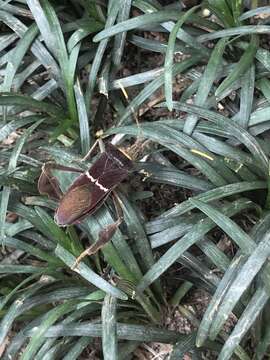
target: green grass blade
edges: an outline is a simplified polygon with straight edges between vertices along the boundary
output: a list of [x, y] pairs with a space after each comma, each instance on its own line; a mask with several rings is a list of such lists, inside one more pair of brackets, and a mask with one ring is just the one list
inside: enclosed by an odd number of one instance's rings
[[248, 254], [255, 250], [255, 245], [251, 237], [243, 230], [232, 220], [217, 210], [213, 206], [206, 204], [199, 200], [195, 200], [193, 197], [188, 200], [195, 206], [205, 213], [208, 216], [220, 227], [226, 232], [241, 249], [243, 252]]
[[104, 299], [101, 316], [102, 320], [102, 344], [103, 354], [104, 360], [117, 360], [117, 332], [116, 313], [117, 299], [107, 294]]
[[219, 306], [227, 292], [227, 290], [244, 263], [245, 257], [237, 255], [231, 262], [229, 267], [225, 273], [218, 286], [216, 291], [213, 296], [205, 312], [202, 320], [199, 327], [196, 340], [196, 344], [199, 348], [204, 344], [207, 339], [211, 326], [214, 320]]
[[[118, 274], [124, 279], [132, 282], [136, 282], [136, 277], [141, 277], [141, 271], [138, 264], [136, 259], [131, 249], [125, 239], [121, 231], [118, 229], [112, 238], [101, 250], [105, 257], [107, 261]], [[114, 223], [114, 220], [109, 211], [104, 207], [95, 214], [85, 219], [83, 225], [83, 231], [87, 234], [89, 239], [97, 239], [101, 230], [105, 228], [110, 224]]]
[[40, 267], [35, 266], [25, 265], [8, 265], [4, 264], [6, 265], [0, 265], [0, 274], [20, 274], [35, 273], [39, 273], [40, 275], [43, 273], [47, 273], [46, 269], [47, 270], [50, 270], [46, 267], [44, 267], [38, 266]]
[[0, 302], [0, 310], [2, 310], [6, 305], [20, 289], [24, 287], [26, 284], [31, 283], [32, 283], [32, 281], [40, 276], [39, 274], [34, 274], [27, 277], [22, 281], [14, 288], [7, 294], [4, 296], [2, 298]]
[[78, 78], [77, 81], [74, 87], [75, 96], [77, 105], [79, 122], [80, 128], [81, 153], [83, 157], [84, 156], [86, 155], [90, 148], [91, 141], [90, 140], [90, 132], [88, 120], [87, 111], [85, 102], [81, 87]]
[[252, 34], [256, 35], [257, 34], [268, 34], [270, 30], [270, 26], [264, 25], [252, 25], [248, 26], [242, 26], [236, 27], [229, 29], [217, 31], [213, 32], [209, 34], [203, 35], [197, 37], [197, 41], [202, 42], [200, 43], [207, 41], [212, 40], [223, 37], [229, 37], [237, 35], [243, 36], [245, 35]]
[[269, 294], [267, 294], [263, 288], [259, 288], [252, 297], [244, 311], [226, 342], [221, 351], [218, 358], [220, 360], [229, 360], [232, 356], [235, 349], [247, 332], [251, 327], [256, 319], [260, 314], [263, 309], [269, 298]]
[[222, 93], [238, 79], [246, 73], [246, 72], [250, 67], [254, 60], [255, 55], [258, 47], [259, 45], [259, 40], [257, 36], [254, 34], [251, 38], [250, 44], [241, 57], [239, 61], [235, 66], [233, 70], [228, 76], [219, 86], [215, 93], [215, 96], [218, 97]]
[[[39, 61], [52, 75], [57, 81], [61, 78], [59, 68], [56, 62], [52, 56], [39, 40], [35, 40], [32, 46], [31, 45], [31, 50], [34, 55]], [[7, 12], [0, 10], [0, 19], [17, 34], [22, 38], [24, 34], [28, 28], [23, 23], [11, 14]], [[4, 63], [8, 60], [5, 58]]]
[[69, 53], [71, 53], [72, 49], [80, 42], [86, 37], [93, 33], [97, 32], [103, 28], [103, 24], [93, 19], [89, 19], [89, 23], [85, 24], [85, 26], [82, 25], [82, 26], [71, 35], [67, 43], [67, 48]]
[[[258, 181], [253, 182], [241, 182], [220, 187], [195, 196], [193, 198], [204, 202], [208, 202], [221, 199], [232, 195], [241, 193], [246, 191], [260, 189], [266, 189], [267, 187], [266, 182]], [[165, 218], [178, 216], [183, 214], [193, 209], [194, 209], [194, 204], [193, 206], [189, 200], [183, 202], [175, 206], [171, 209], [163, 213], [160, 218]]]
[[[92, 63], [91, 69], [89, 74], [87, 87], [85, 95], [85, 99], [86, 107], [89, 116], [90, 112], [91, 102], [96, 83], [97, 75], [100, 68], [102, 59], [108, 44], [108, 39], [103, 39], [98, 46], [97, 50], [96, 51], [95, 57]], [[114, 23], [117, 17], [117, 15], [119, 11], [119, 5], [120, 7], [119, 1], [114, 1], [112, 2], [112, 6], [111, 8], [109, 13], [108, 11], [108, 17], [105, 26], [105, 30], [102, 31], [106, 31], [107, 28], [111, 29], [111, 27]]]
[[77, 121], [77, 116], [75, 100], [73, 90], [73, 79], [74, 75], [73, 72], [70, 72], [69, 60], [64, 38], [60, 24], [53, 7], [48, 0], [44, 0], [42, 3], [43, 7], [32, 0], [28, 0], [28, 4], [33, 14], [40, 31], [48, 47], [54, 55], [59, 62], [65, 87], [70, 118], [74, 121]]
[[267, 157], [260, 145], [258, 141], [240, 126], [237, 124], [230, 121], [224, 116], [219, 114], [202, 108], [195, 105], [191, 105], [174, 102], [173, 105], [175, 109], [185, 111], [189, 113], [195, 114], [207, 119], [208, 120], [217, 124], [224, 128], [226, 128], [242, 143], [249, 149], [251, 153], [254, 157], [260, 164], [266, 175], [268, 171], [268, 162]]
[[[175, 343], [178, 341], [183, 341], [188, 335], [183, 335], [178, 332], [160, 328], [150, 326], [129, 324], [119, 323], [118, 321], [117, 326], [117, 338], [122, 339], [134, 341], [152, 342], [171, 343]], [[83, 324], [71, 325], [64, 325], [66, 326], [56, 325], [52, 326], [46, 331], [45, 337], [66, 336], [80, 336], [101, 337], [102, 331], [102, 325], [98, 323], [94, 322], [84, 322]], [[33, 329], [32, 331], [28, 331], [27, 334], [29, 336], [33, 336], [35, 330]]]
[[164, 77], [165, 91], [165, 95], [167, 106], [170, 112], [171, 110], [172, 112], [172, 97], [173, 87], [172, 80], [173, 82], [172, 70], [174, 51], [175, 43], [177, 36], [177, 34], [179, 30], [192, 13], [198, 9], [198, 6], [190, 8], [187, 12], [182, 15], [174, 26], [170, 34], [168, 42], [166, 54], [164, 64]]
[[[20, 315], [25, 309], [25, 308], [29, 307], [29, 298], [32, 302], [32, 296], [40, 290], [45, 286], [45, 283], [39, 282], [31, 286], [27, 289], [23, 291], [20, 295], [12, 304], [4, 316], [1, 321], [0, 328], [0, 342], [3, 343], [4, 339], [16, 317]], [[27, 302], [28, 299], [28, 304]]]
[[[25, 300], [25, 302], [19, 305], [18, 310], [15, 314], [13, 321], [17, 317], [35, 307], [37, 307], [43, 304], [54, 304], [58, 302], [81, 298], [87, 296], [89, 293], [89, 288], [84, 287], [72, 287], [68, 286], [70, 287], [66, 287], [52, 291], [49, 290], [46, 294], [46, 296], [42, 295], [37, 295]], [[7, 350], [7, 355], [11, 357], [16, 354], [20, 352], [20, 349], [24, 342], [28, 341], [24, 331], [26, 331], [40, 325], [41, 321], [46, 320], [46, 313], [45, 316], [36, 318], [27, 325], [20, 330], [13, 338], [10, 345]], [[46, 282], [43, 283], [46, 285]]]
[[210, 10], [214, 12], [217, 17], [221, 20], [225, 27], [231, 27], [235, 25], [233, 15], [229, 5], [227, 1], [225, 0], [207, 0], [206, 5]]
[[[13, 132], [20, 128], [24, 128], [26, 124], [27, 125], [33, 122], [35, 122], [41, 119], [41, 116], [37, 115], [36, 116], [30, 115], [31, 116], [27, 116], [21, 119], [17, 119], [17, 116], [14, 120], [13, 116], [8, 123], [3, 125], [0, 129], [0, 142], [1, 142], [5, 139]], [[44, 117], [44, 121], [46, 120]]]
[[[210, 92], [217, 75], [217, 71], [218, 71], [222, 63], [223, 59], [223, 55], [227, 41], [225, 37], [224, 39], [219, 40], [219, 41], [214, 48], [211, 55], [204, 72], [200, 80], [194, 103], [197, 105], [205, 106], [204, 105]], [[192, 133], [197, 123], [198, 119], [197, 115], [189, 115], [186, 120], [183, 131], [188, 134]]]
[[[164, 84], [164, 76], [162, 73], [158, 78], [154, 80], [143, 89], [130, 103], [127, 107], [124, 113], [120, 118], [117, 125], [119, 126], [126, 122], [130, 116], [135, 113], [139, 107], [157, 90]], [[199, 58], [195, 56], [193, 58], [185, 60], [178, 64], [174, 64], [172, 71], [172, 76], [174, 76], [181, 72], [183, 72], [193, 65], [198, 62]]]
[[237, 275], [234, 281], [227, 292], [226, 296], [225, 296], [216, 316], [212, 324], [210, 331], [210, 338], [212, 339], [216, 337], [222, 326], [228, 317], [231, 311], [234, 307], [242, 295], [245, 290], [246, 290], [265, 262], [270, 253], [270, 242], [269, 240], [270, 234], [267, 233], [242, 267], [241, 271]]
[[[26, 141], [33, 131], [41, 124], [43, 120], [40, 120], [34, 124], [27, 129], [17, 142], [14, 148], [10, 158], [8, 167], [8, 171], [14, 171], [16, 167], [18, 158], [21, 151]], [[8, 205], [9, 198], [11, 190], [9, 187], [4, 187], [3, 192], [2, 190], [2, 195], [0, 207], [0, 235], [1, 243], [5, 244], [4, 243], [5, 235], [5, 228], [4, 223], [5, 225], [6, 216]]]
[[257, 7], [243, 13], [239, 18], [240, 21], [245, 20], [251, 17], [261, 14], [269, 14], [270, 12], [270, 7], [268, 6], [265, 6], [261, 7]]
[[5, 237], [5, 245], [28, 253], [44, 261], [47, 261], [49, 265], [59, 266], [61, 264], [55, 257], [44, 251], [35, 246], [33, 246], [15, 238]]
[[263, 79], [259, 79], [256, 84], [257, 84], [259, 89], [260, 89], [264, 96], [270, 104], [270, 81], [266, 78], [261, 78]]
[[9, 60], [5, 71], [5, 75], [4, 80], [0, 87], [2, 91], [10, 91], [16, 73], [18, 69], [21, 64], [22, 60], [29, 48], [29, 47], [37, 35], [38, 33], [38, 29], [36, 25], [34, 24], [26, 31], [22, 38], [23, 39], [20, 39], [12, 53]]
[[0, 92], [0, 105], [3, 106], [17, 106], [22, 107], [28, 109], [35, 109], [53, 116], [58, 117], [63, 117], [63, 111], [57, 106], [53, 104], [42, 101], [40, 101], [36, 100], [29, 96], [15, 94], [2, 92], [1, 94]]
[[196, 332], [191, 334], [189, 334], [185, 340], [184, 338], [184, 341], [177, 342], [177, 344], [175, 344], [171, 353], [170, 356], [169, 360], [178, 360], [184, 358], [185, 354], [186, 353], [194, 349], [195, 347]]
[[[123, 300], [127, 300], [127, 296], [120, 290], [110, 284], [101, 277], [98, 275], [87, 266], [83, 263], [81, 263], [72, 271], [74, 271], [84, 278], [89, 282], [105, 292], [110, 294], [115, 297]], [[55, 251], [56, 255], [67, 265], [71, 268], [75, 263], [76, 258], [70, 253], [62, 247], [58, 245]]]
[[78, 339], [72, 349], [68, 351], [68, 352], [63, 358], [63, 360], [74, 360], [78, 359], [81, 354], [85, 349], [88, 345], [89, 346], [92, 341], [93, 340], [88, 337], [82, 337]]
[[146, 25], [153, 24], [159, 24], [166, 21], [173, 20], [178, 20], [179, 16], [174, 10], [163, 10], [161, 11], [157, 11], [151, 14], [147, 14], [134, 17], [134, 18], [130, 19], [109, 27], [98, 33], [93, 39], [94, 42], [98, 42], [107, 38], [123, 32], [129, 31]]
[[[226, 181], [211, 164], [211, 162], [215, 163], [215, 159], [213, 155], [201, 150], [201, 146], [190, 137], [164, 125], [157, 127], [150, 124], [146, 124], [139, 127], [135, 126], [131, 126], [113, 129], [107, 131], [107, 134], [116, 133], [121, 133], [135, 135], [141, 137], [148, 138], [159, 143], [172, 151], [182, 158], [184, 158], [187, 162], [191, 164], [207, 177], [215, 186], [225, 185]], [[195, 152], [195, 151], [199, 146], [199, 151]]]
[[[152, 251], [148, 240], [143, 227], [141, 223], [140, 219], [136, 210], [128, 200], [126, 196], [122, 193], [118, 193], [119, 200], [122, 209], [124, 213], [124, 219], [128, 229], [128, 233], [130, 237], [134, 239], [137, 250], [141, 256], [141, 260], [144, 265], [144, 270], [148, 269], [154, 263], [154, 259]], [[142, 276], [141, 272], [136, 276], [139, 280]]]
[[241, 81], [242, 83], [240, 97], [240, 109], [239, 114], [237, 117], [237, 122], [244, 128], [248, 128], [250, 117], [251, 112], [253, 103], [253, 99], [255, 87], [255, 68], [253, 64], [246, 72], [243, 76]]
[[270, 327], [268, 322], [265, 327], [265, 330], [263, 335], [256, 348], [256, 355], [258, 360], [260, 360], [264, 359], [264, 356], [267, 356], [268, 348], [269, 348], [270, 334]]
[[[77, 56], [75, 54], [75, 60], [73, 65], [74, 71], [71, 66], [72, 60], [72, 54], [77, 51], [75, 46], [72, 51], [69, 60], [64, 38], [60, 24], [55, 11], [53, 7], [48, 0], [43, 0], [43, 7], [44, 15], [48, 21], [49, 29], [54, 38], [53, 48], [50, 48], [56, 56], [59, 62], [65, 85], [65, 87], [70, 118], [75, 122], [77, 121], [77, 112], [75, 100], [73, 87], [74, 83], [74, 75], [76, 60]], [[40, 17], [36, 17], [36, 21], [38, 21]], [[45, 32], [42, 32], [43, 37]], [[79, 46], [76, 48], [79, 49]]]
[[49, 311], [47, 314], [46, 320], [41, 323], [39, 327], [35, 330], [35, 334], [31, 339], [29, 343], [26, 348], [23, 352], [21, 358], [23, 360], [29, 360], [33, 359], [34, 356], [38, 349], [41, 345], [44, 340], [44, 335], [49, 327], [54, 323], [61, 317], [67, 313], [73, 310], [77, 302], [73, 300], [60, 305]]
[[[117, 70], [121, 64], [123, 52], [124, 52], [124, 48], [126, 40], [126, 36], [127, 34], [126, 32], [122, 32], [122, 33], [115, 36], [112, 61]], [[127, 20], [130, 14], [131, 7], [132, 3], [132, 0], [122, 0], [122, 2], [120, 6], [117, 21], [118, 22], [120, 23]]]
[[210, 182], [203, 180], [191, 175], [189, 175], [182, 171], [169, 168], [165, 166], [153, 164], [152, 162], [148, 163], [138, 164], [137, 168], [142, 174], [146, 174], [144, 181], [148, 181], [156, 183], [162, 183], [194, 190], [197, 191], [205, 191], [209, 190], [213, 188], [213, 186]]
[[[179, 257], [182, 254], [191, 246], [195, 244], [198, 241], [208, 232], [215, 226], [213, 222], [208, 219], [203, 219], [202, 221], [194, 226], [192, 230], [185, 235], [172, 246], [166, 252], [151, 268], [144, 276], [137, 287], [138, 291], [143, 291], [147, 287], [169, 268]], [[248, 204], [244, 202], [241, 206], [245, 206]], [[242, 209], [238, 208], [238, 212]], [[232, 210], [230, 207], [228, 211]]]

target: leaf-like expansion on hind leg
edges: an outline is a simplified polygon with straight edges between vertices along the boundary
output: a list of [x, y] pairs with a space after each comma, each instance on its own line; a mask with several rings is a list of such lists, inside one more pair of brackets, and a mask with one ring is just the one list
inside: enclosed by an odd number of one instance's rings
[[83, 252], [80, 255], [76, 260], [74, 266], [73, 264], [72, 269], [74, 269], [77, 267], [84, 257], [89, 256], [94, 254], [105, 245], [109, 242], [115, 233], [122, 221], [122, 217], [114, 223], [109, 225], [105, 228], [100, 231], [99, 233], [99, 237], [97, 241]]
[[63, 194], [60, 188], [58, 180], [53, 176], [52, 171], [53, 170], [59, 170], [73, 172], [82, 173], [82, 171], [77, 169], [60, 165], [53, 163], [47, 162], [49, 163], [45, 163], [42, 167], [42, 171], [38, 181], [38, 189], [39, 193], [43, 195], [47, 195], [48, 197], [53, 198], [57, 200], [61, 199]]

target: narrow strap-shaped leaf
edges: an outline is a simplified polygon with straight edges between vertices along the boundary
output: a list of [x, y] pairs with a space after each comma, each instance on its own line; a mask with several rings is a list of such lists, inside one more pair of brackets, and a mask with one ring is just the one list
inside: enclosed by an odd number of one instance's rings
[[[49, 32], [51, 36], [50, 41], [48, 45], [51, 50], [55, 55], [59, 62], [65, 87], [68, 106], [70, 116], [73, 121], [77, 121], [77, 111], [75, 101], [73, 86], [74, 71], [70, 71], [70, 59], [69, 59], [63, 34], [62, 31], [59, 20], [53, 7], [48, 0], [44, 0], [41, 5], [44, 5], [35, 11], [36, 7], [36, 3], [32, 5], [31, 10], [34, 10], [34, 15], [38, 25], [41, 14], [44, 18], [44, 25], [47, 21]], [[46, 30], [41, 27], [40, 30], [45, 40], [48, 38], [48, 33], [47, 35]], [[27, 1], [30, 3], [33, 1], [29, 0]], [[74, 52], [74, 47], [71, 53]], [[77, 47], [79, 48], [79, 44]]]
[[81, 148], [82, 156], [86, 155], [90, 148], [90, 132], [88, 120], [87, 111], [85, 102], [80, 84], [79, 79], [77, 79], [77, 81], [75, 85], [74, 84], [74, 89], [77, 107], [80, 128], [80, 132]]
[[171, 20], [178, 20], [179, 14], [173, 10], [163, 10], [161, 11], [157, 11], [150, 14], [141, 15], [109, 27], [98, 33], [93, 39], [94, 42], [98, 42], [112, 36], [125, 31], [129, 31], [135, 29], [144, 25], [155, 24], [159, 24], [159, 23]]
[[[237, 124], [230, 121], [224, 116], [219, 114], [212, 111], [207, 110], [195, 105], [184, 104], [177, 102], [173, 102], [173, 108], [184, 111], [198, 115], [225, 128], [225, 127], [229, 129], [234, 136], [250, 150], [251, 154], [253, 154], [254, 158], [258, 160], [262, 167], [266, 175], [268, 172], [268, 159], [266, 155], [260, 145], [258, 141], [247, 131]], [[163, 104], [159, 105], [163, 107]]]
[[70, 37], [67, 42], [67, 48], [69, 53], [72, 51], [73, 47], [74, 47], [86, 37], [92, 33], [100, 30], [103, 28], [103, 24], [100, 22], [96, 21], [92, 19], [86, 24], [82, 24]]
[[60, 305], [49, 311], [48, 311], [46, 319], [38, 327], [35, 332], [35, 335], [31, 338], [29, 343], [25, 349], [24, 350], [21, 357], [22, 360], [29, 360], [33, 359], [34, 356], [39, 347], [42, 343], [44, 340], [43, 334], [46, 333], [47, 329], [54, 323], [62, 316], [71, 311], [76, 307], [77, 301], [72, 300]]
[[218, 356], [218, 360], [229, 360], [233, 354], [234, 351], [237, 346], [254, 323], [257, 318], [262, 310], [269, 299], [269, 294], [267, 294], [263, 288], [259, 288], [254, 294], [248, 304], [237, 323]]
[[223, 276], [204, 314], [197, 333], [196, 344], [200, 348], [205, 342], [208, 336], [211, 325], [216, 315], [217, 310], [229, 287], [245, 260], [244, 256], [238, 254], [231, 262], [227, 270]]
[[[212, 154], [207, 152], [198, 142], [194, 141], [191, 137], [169, 128], [164, 125], [158, 127], [150, 125], [146, 125], [142, 127], [132, 126], [126, 127], [119, 131], [121, 133], [136, 135], [154, 140], [177, 154], [202, 172], [214, 185], [219, 186], [225, 185], [226, 181], [218, 171], [212, 166], [211, 161], [216, 165], [215, 159]], [[107, 133], [119, 132], [117, 130], [111, 129]], [[197, 153], [190, 150], [196, 150], [200, 150]], [[192, 149], [194, 145], [195, 149]]]
[[[8, 170], [11, 171], [15, 170], [17, 163], [18, 158], [21, 151], [27, 139], [31, 134], [43, 121], [43, 119], [37, 122], [27, 129], [21, 137], [17, 142], [14, 148], [9, 161]], [[2, 195], [0, 209], [0, 240], [3, 244], [4, 243], [5, 231], [5, 226], [4, 226], [6, 218], [6, 215], [10, 193], [11, 192], [10, 188], [5, 186], [2, 192]]]
[[[127, 296], [120, 290], [110, 284], [101, 277], [98, 275], [87, 266], [83, 263], [80, 263], [73, 271], [77, 272], [79, 275], [86, 279], [86, 280], [107, 293], [111, 294], [111, 295], [123, 300], [127, 300]], [[70, 267], [74, 266], [76, 259], [72, 254], [59, 245], [58, 245], [55, 251], [56, 255], [65, 263]]]
[[252, 63], [259, 45], [258, 37], [254, 34], [251, 38], [250, 44], [241, 57], [239, 61], [235, 66], [231, 73], [228, 76], [219, 86], [215, 93], [216, 98], [217, 97], [223, 92], [235, 81], [245, 73], [250, 67]]
[[10, 91], [16, 73], [18, 69], [21, 64], [22, 60], [29, 48], [31, 44], [37, 35], [38, 33], [38, 29], [36, 25], [34, 24], [27, 30], [23, 36], [19, 41], [17, 44], [10, 57], [5, 71], [5, 75], [3, 83], [1, 85], [0, 89], [3, 91]]
[[[152, 283], [172, 265], [178, 258], [182, 254], [191, 246], [195, 244], [198, 241], [209, 231], [215, 226], [211, 220], [206, 218], [200, 221], [200, 223], [196, 224], [191, 231], [190, 231], [185, 235], [166, 251], [166, 253], [159, 258], [159, 259], [150, 269], [144, 276], [140, 282], [137, 287], [138, 291], [142, 291]], [[241, 206], [239, 202], [239, 206], [238, 211], [240, 211], [242, 207], [248, 205], [242, 202]], [[232, 207], [228, 210], [231, 215]]]
[[[200, 80], [198, 90], [196, 94], [195, 100], [195, 104], [203, 106], [211, 90], [214, 81], [216, 80], [217, 72], [222, 64], [223, 59], [223, 55], [225, 48], [227, 39], [225, 38], [218, 41], [214, 48], [206, 67], [204, 72]], [[198, 120], [198, 116], [194, 115], [189, 115], [186, 119], [183, 131], [188, 134], [191, 134], [196, 125]]]
[[14, 118], [12, 117], [8, 123], [3, 125], [0, 129], [0, 142], [1, 142], [6, 138], [14, 131], [30, 123], [40, 120], [40, 116], [26, 116], [25, 118], [21, 119]]
[[[58, 289], [51, 291], [47, 292], [45, 297], [43, 294], [30, 297], [25, 300], [20, 298], [17, 300], [20, 300], [16, 302], [16, 311], [11, 314], [12, 318], [9, 326], [11, 326], [13, 321], [19, 316], [35, 307], [37, 307], [43, 304], [54, 304], [57, 302], [66, 301], [70, 299], [75, 299], [86, 297], [89, 293], [89, 288], [83, 287], [64, 287], [62, 286], [60, 290]], [[12, 358], [12, 355], [16, 356], [15, 355], [20, 349], [22, 344], [27, 340], [23, 329], [28, 330], [34, 328], [40, 324], [42, 320], [46, 319], [46, 313], [45, 316], [37, 317], [17, 333], [12, 340], [10, 345], [7, 350], [7, 354]], [[3, 323], [0, 328], [1, 330], [4, 328], [5, 324]], [[42, 285], [49, 285], [45, 281]], [[4, 330], [8, 332], [9, 327]], [[74, 321], [74, 318], [71, 319]], [[7, 314], [5, 317], [9, 315]]]
[[[126, 122], [130, 116], [136, 112], [140, 105], [141, 105], [159, 88], [164, 84], [164, 75], [162, 74], [159, 76], [144, 88], [130, 103], [127, 107], [125, 111], [120, 118], [117, 125], [119, 126]], [[172, 72], [172, 77], [179, 73], [184, 71], [193, 65], [198, 61], [199, 57], [194, 55], [192, 58], [184, 60], [180, 63], [173, 65]]]
[[178, 360], [184, 358], [185, 353], [189, 351], [194, 349], [196, 347], [195, 345], [196, 333], [193, 333], [189, 335], [188, 336], [184, 341], [180, 341], [175, 344], [171, 353], [170, 356], [169, 360]]
[[[117, 322], [117, 338], [122, 339], [136, 341], [150, 342], [173, 343], [184, 340], [187, 336], [175, 331], [160, 328], [151, 326], [143, 325], [126, 324]], [[102, 324], [94, 322], [85, 322], [80, 324], [56, 325], [50, 327], [46, 332], [45, 337], [66, 336], [82, 336], [101, 337], [102, 333]], [[33, 329], [27, 332], [27, 336], [34, 336], [36, 329]]]
[[[73, 346], [63, 358], [63, 360], [74, 360], [78, 359], [81, 354], [85, 349], [92, 341], [92, 339], [88, 337], [80, 337]], [[37, 358], [36, 360], [38, 360]]]
[[[40, 62], [53, 76], [57, 80], [59, 80], [60, 76], [59, 72], [59, 68], [56, 62], [53, 57], [42, 43], [37, 39], [36, 39], [31, 47], [31, 51]], [[22, 38], [27, 28], [18, 18], [17, 18], [10, 13], [0, 10], [0, 19], [17, 34]], [[7, 60], [5, 57], [4, 64]]]
[[270, 102], [270, 81], [266, 78], [261, 78], [263, 79], [259, 79], [256, 83], [263, 94], [268, 101], [269, 104]]
[[241, 271], [237, 275], [234, 281], [227, 292], [220, 306], [216, 316], [212, 324], [210, 331], [210, 335], [211, 339], [215, 338], [234, 307], [244, 292], [248, 287], [263, 265], [267, 259], [270, 254], [270, 233], [267, 233], [242, 267]]
[[28, 253], [36, 257], [48, 262], [51, 265], [59, 266], [61, 263], [56, 260], [55, 257], [40, 249], [36, 246], [31, 245], [27, 243], [17, 239], [8, 237], [5, 237], [5, 245], [13, 248], [19, 249]]
[[27, 108], [40, 110], [42, 112], [52, 115], [56, 117], [62, 117], [64, 113], [63, 110], [56, 105], [43, 101], [39, 101], [29, 96], [23, 95], [21, 95], [3, 92], [0, 97], [0, 105], [3, 106], [21, 106]]
[[253, 103], [253, 98], [255, 83], [255, 69], [254, 65], [251, 65], [250, 67], [243, 76], [241, 80], [241, 84], [242, 84], [241, 88], [240, 99], [240, 109], [237, 121], [239, 124], [245, 128], [248, 128], [249, 121]]
[[217, 31], [203, 35], [197, 37], [197, 41], [202, 42], [203, 42], [223, 37], [228, 37], [238, 35], [245, 36], [243, 35], [254, 34], [268, 34], [270, 30], [270, 26], [264, 25], [249, 25], [245, 26], [242, 26], [231, 28], [224, 30]]
[[[200, 200], [204, 202], [209, 202], [215, 200], [221, 199], [231, 195], [236, 194], [250, 190], [263, 189], [267, 188], [266, 182], [258, 181], [252, 182], [241, 182], [224, 186], [222, 186], [195, 196], [192, 198]], [[173, 217], [183, 214], [193, 209], [195, 207], [187, 200], [175, 206], [171, 209], [161, 215], [160, 218], [164, 218]]]
[[256, 247], [253, 239], [232, 220], [213, 207], [212, 205], [203, 203], [202, 201], [194, 199], [193, 197], [188, 200], [195, 206], [205, 213], [208, 216], [219, 226], [226, 232], [241, 249], [245, 254], [248, 254], [255, 250]]
[[172, 112], [172, 94], [173, 90], [172, 85], [173, 78], [172, 74], [172, 70], [174, 51], [175, 43], [177, 35], [177, 34], [179, 30], [192, 13], [198, 9], [198, 6], [194, 7], [193, 7], [183, 14], [174, 26], [170, 34], [168, 42], [164, 65], [164, 77], [165, 91], [165, 95], [167, 106], [170, 112], [171, 110]]
[[[108, 43], [108, 39], [103, 39], [98, 46], [97, 50], [96, 51], [95, 57], [92, 63], [91, 69], [89, 74], [87, 87], [85, 95], [85, 98], [86, 108], [89, 116], [90, 110], [91, 102], [96, 82], [97, 75], [100, 68], [101, 62]], [[105, 26], [105, 32], [107, 29], [111, 29], [116, 19], [119, 9], [120, 3], [118, 0], [116, 1], [112, 1], [111, 4], [111, 8], [109, 13], [108, 11], [108, 15], [107, 20]]]
[[0, 343], [2, 344], [4, 340], [6, 335], [11, 327], [13, 322], [17, 316], [23, 312], [23, 310], [27, 304], [27, 300], [31, 302], [32, 300], [33, 295], [34, 295], [41, 289], [45, 286], [45, 283], [39, 282], [31, 286], [27, 289], [22, 292], [19, 297], [10, 306], [8, 310], [3, 317], [0, 324]]
[[140, 221], [140, 219], [132, 204], [130, 204], [127, 198], [121, 193], [117, 193], [119, 197], [120, 204], [124, 214], [124, 218], [127, 225], [128, 229], [129, 236], [135, 240], [135, 245], [137, 249], [141, 256], [141, 260], [144, 265], [144, 270], [149, 268], [154, 264], [154, 259], [150, 244], [148, 239], [145, 233], [145, 231]]
[[207, 5], [209, 8], [218, 18], [224, 25], [226, 28], [231, 27], [235, 25], [230, 6], [227, 2], [226, 0], [207, 0]]
[[[112, 58], [114, 66], [118, 69], [121, 63], [125, 44], [126, 37], [127, 33], [123, 32], [115, 36], [113, 52], [113, 58]], [[129, 16], [131, 8], [132, 2], [132, 0], [119, 0], [122, 2], [120, 7], [118, 16], [117, 21], [120, 23], [127, 20]]]
[[0, 302], [0, 312], [4, 307], [15, 294], [28, 283], [32, 283], [32, 281], [40, 276], [40, 274], [34, 274], [27, 277], [22, 281], [14, 288], [7, 294], [4, 296], [2, 298]]
[[241, 21], [257, 15], [262, 14], [269, 14], [270, 12], [270, 7], [268, 6], [263, 6], [261, 7], [256, 7], [243, 13], [239, 18]]
[[116, 312], [116, 308], [117, 302], [116, 298], [111, 296], [112, 295], [107, 294], [104, 299], [101, 316], [102, 320], [102, 342], [103, 356], [104, 360], [117, 360], [117, 333]]

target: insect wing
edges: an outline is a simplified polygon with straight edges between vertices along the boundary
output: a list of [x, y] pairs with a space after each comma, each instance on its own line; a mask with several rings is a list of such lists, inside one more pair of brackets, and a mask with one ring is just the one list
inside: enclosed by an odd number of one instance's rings
[[109, 144], [106, 148], [106, 152], [101, 155], [94, 163], [89, 170], [82, 174], [74, 181], [60, 201], [60, 203], [55, 215], [55, 220], [59, 226], [70, 225], [80, 221], [86, 216], [91, 214], [99, 208], [112, 190], [116, 186], [129, 175], [129, 172], [132, 166], [131, 160], [127, 157], [113, 145]]
[[55, 216], [55, 220], [58, 225], [61, 226], [71, 225], [80, 221], [86, 216], [94, 212], [103, 202], [108, 195], [109, 195], [110, 191], [105, 192], [100, 189], [95, 183], [90, 181], [88, 177], [84, 173], [76, 179], [70, 187], [62, 198], [56, 211]]

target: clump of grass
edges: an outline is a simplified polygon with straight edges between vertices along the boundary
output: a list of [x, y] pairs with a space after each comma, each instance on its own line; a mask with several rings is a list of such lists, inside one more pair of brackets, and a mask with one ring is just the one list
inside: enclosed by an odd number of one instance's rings
[[[221, 360], [236, 356], [241, 359], [263, 358], [268, 352], [270, 326], [267, 315], [270, 294], [268, 260], [270, 254], [269, 177], [269, 86], [270, 54], [266, 38], [269, 31], [269, 7], [250, 7], [242, 1], [207, 1], [188, 10], [175, 1], [166, 6], [160, 1], [121, 1], [97, 2], [84, 0], [64, 2], [26, 0], [0, 3], [1, 34], [0, 39], [1, 170], [0, 231], [2, 245], [1, 274], [1, 310], [0, 341], [3, 360], [19, 356], [23, 359], [77, 359], [98, 337], [102, 339], [102, 355], [104, 359], [129, 359], [143, 342], [155, 342], [172, 344], [171, 360], [182, 358], [187, 351], [199, 355], [208, 348]], [[48, 160], [85, 170], [91, 164], [80, 162], [94, 142], [97, 131], [120, 145], [149, 140], [151, 145], [144, 149], [147, 155], [134, 165], [148, 187], [143, 188], [136, 182], [132, 195], [128, 184], [117, 189], [125, 220], [111, 240], [95, 255], [84, 260], [75, 271], [72, 267], [77, 256], [90, 244], [95, 242], [100, 231], [113, 222], [116, 216], [110, 200], [96, 212], [77, 225], [59, 229], [53, 219], [56, 202], [38, 194], [37, 181], [43, 163]], [[164, 184], [179, 189], [181, 201], [170, 201], [150, 218], [143, 205], [144, 199], [155, 204], [152, 183], [158, 184], [161, 194]], [[178, 308], [195, 329], [189, 334], [166, 329], [163, 315], [169, 307]], [[194, 289], [207, 292], [212, 299], [205, 307], [202, 319], [183, 306]], [[127, 61], [136, 53], [149, 60], [150, 70], [143, 72], [139, 65], [134, 69]], [[64, 190], [74, 179], [73, 174], [57, 172], [55, 176]], [[169, 272], [172, 267], [178, 271], [182, 266], [185, 270], [180, 281]], [[164, 65], [160, 69], [152, 60], [154, 54], [160, 54]], [[226, 235], [230, 240], [231, 251], [225, 251], [221, 239]], [[179, 93], [175, 79], [183, 77], [184, 89]], [[163, 289], [172, 279], [174, 286], [169, 292]], [[233, 325], [227, 332], [226, 320], [234, 318]], [[132, 68], [132, 75], [124, 76], [126, 68]], [[252, 338], [252, 350], [246, 343]], [[210, 15], [205, 18], [205, 9], [209, 9]], [[251, 218], [249, 226], [241, 225]], [[160, 111], [168, 116], [159, 118]], [[183, 193], [189, 197], [183, 201]]]

